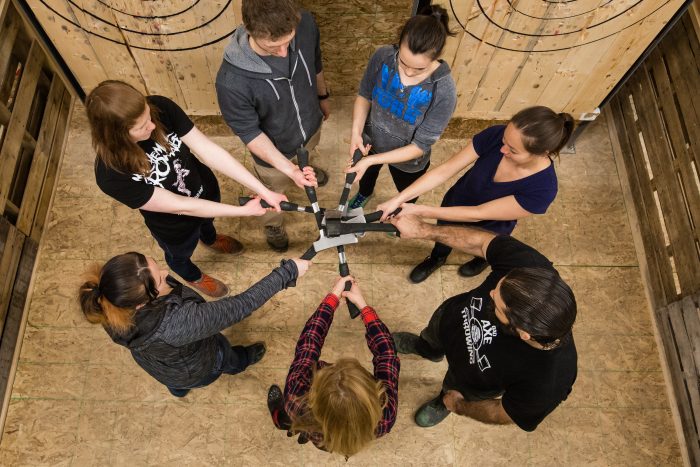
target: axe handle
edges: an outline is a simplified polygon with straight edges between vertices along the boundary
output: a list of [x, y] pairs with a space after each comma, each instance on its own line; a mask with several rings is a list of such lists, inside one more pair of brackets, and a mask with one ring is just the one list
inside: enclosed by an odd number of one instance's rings
[[[365, 215], [365, 221], [368, 223], [375, 222], [379, 220], [383, 214], [383, 211], [376, 211]], [[401, 212], [401, 208], [397, 208], [390, 216], [393, 216], [398, 214]]]
[[[310, 261], [315, 256], [317, 252], [315, 250], [314, 246], [312, 245], [300, 258], [304, 260], [308, 260]], [[289, 282], [288, 285], [290, 287], [295, 287], [296, 285], [296, 279], [294, 280]]]
[[[346, 261], [344, 261], [344, 246], [342, 245], [337, 247], [339, 255], [339, 272], [341, 277], [345, 277], [350, 275], [349, 267]], [[360, 315], [361, 312], [356, 305], [346, 298], [346, 302], [351, 319], [353, 319]], [[349, 291], [353, 285], [349, 281], [345, 283], [345, 291]]]
[[[299, 206], [298, 204], [285, 201], [280, 201], [280, 209], [284, 211], [299, 212], [301, 211], [313, 213], [312, 208], [303, 206]], [[243, 206], [249, 202], [253, 198], [249, 197], [239, 197], [239, 205]], [[260, 199], [260, 203], [263, 208], [271, 208], [272, 206], [264, 200]]]

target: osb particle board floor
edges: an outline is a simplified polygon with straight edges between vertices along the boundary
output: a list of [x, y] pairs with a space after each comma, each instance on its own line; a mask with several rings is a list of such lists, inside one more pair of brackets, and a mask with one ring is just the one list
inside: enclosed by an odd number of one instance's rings
[[[310, 272], [293, 288], [279, 294], [247, 320], [224, 331], [231, 341], [244, 344], [265, 339], [269, 352], [261, 362], [239, 376], [222, 376], [217, 382], [178, 401], [135, 365], [126, 350], [112, 343], [103, 330], [85, 323], [74, 300], [79, 275], [88, 264], [133, 249], [161, 259], [162, 255], [145, 228], [139, 214], [104, 196], [96, 187], [92, 172], [93, 156], [82, 108], [77, 108], [48, 228], [43, 244], [11, 404], [0, 447], [0, 465], [346, 465], [344, 459], [295, 442], [273, 428], [264, 401], [269, 384], [283, 383], [298, 334], [305, 321], [329, 288], [336, 273], [337, 256], [334, 252], [319, 254]], [[348, 461], [348, 465], [678, 465], [682, 464], [628, 221], [605, 123], [601, 119], [588, 128], [577, 145], [577, 155], [563, 155], [557, 167], [561, 193], [546, 215], [522, 221], [514, 233], [552, 259], [575, 291], [580, 309], [575, 331], [579, 355], [579, 376], [572, 395], [530, 435], [513, 427], [489, 426], [453, 415], [433, 429], [420, 429], [411, 420], [415, 408], [438, 391], [446, 365], [402, 357], [399, 418], [391, 434]], [[475, 286], [483, 277], [465, 281], [455, 271], [468, 256], [453, 253], [447, 266], [418, 286], [407, 283], [407, 273], [431, 248], [426, 242], [393, 239], [379, 233], [369, 234], [346, 252], [352, 271], [360, 279], [368, 299], [391, 329], [419, 331], [443, 299]], [[236, 234], [248, 248], [242, 256], [231, 258], [199, 249], [194, 257], [202, 269], [225, 280], [235, 293], [243, 290], [278, 263], [281, 255], [270, 253], [255, 219], [218, 219], [219, 231]], [[347, 150], [352, 100], [335, 99], [333, 117], [324, 125], [319, 165], [328, 169], [332, 182], [319, 192], [322, 206], [337, 202]], [[323, 353], [330, 362], [343, 355], [356, 355], [370, 366], [360, 321], [350, 321], [342, 304]], [[301, 254], [315, 237], [311, 216], [289, 214], [288, 227], [292, 241], [289, 256]], [[434, 165], [465, 145], [465, 139], [437, 142], [433, 155]], [[234, 136], [218, 136], [213, 138], [250, 166], [251, 158]], [[385, 169], [370, 208], [394, 193]], [[225, 202], [233, 202], [242, 192], [237, 185], [220, 177]], [[446, 187], [424, 196], [422, 202], [438, 204]], [[290, 198], [303, 203], [305, 197], [299, 189]]]

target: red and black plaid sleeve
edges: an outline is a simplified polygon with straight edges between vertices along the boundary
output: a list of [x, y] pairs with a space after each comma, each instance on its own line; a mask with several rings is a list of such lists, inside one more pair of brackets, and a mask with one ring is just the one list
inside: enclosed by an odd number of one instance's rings
[[302, 331], [295, 350], [295, 356], [290, 368], [286, 381], [284, 393], [285, 407], [287, 414], [292, 415], [297, 413], [303, 408], [298, 406], [297, 399], [307, 393], [310, 388], [313, 368], [318, 362], [325, 339], [332, 323], [334, 312], [338, 308], [339, 300], [334, 294], [328, 294], [321, 303], [316, 311], [309, 319]]
[[373, 355], [374, 377], [385, 384], [386, 389], [387, 403], [384, 409], [382, 418], [376, 430], [376, 436], [380, 437], [389, 432], [396, 421], [398, 402], [398, 387], [400, 367], [400, 362], [393, 339], [389, 330], [379, 318], [373, 308], [367, 306], [361, 312], [362, 319], [366, 327], [366, 338], [368, 346]]

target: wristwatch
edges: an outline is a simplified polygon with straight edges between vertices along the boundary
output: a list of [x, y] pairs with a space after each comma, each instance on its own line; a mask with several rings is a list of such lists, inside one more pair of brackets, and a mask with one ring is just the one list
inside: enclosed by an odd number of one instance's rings
[[330, 94], [327, 90], [326, 94], [322, 95], [318, 95], [319, 102], [321, 100], [323, 100], [328, 99], [330, 96]]

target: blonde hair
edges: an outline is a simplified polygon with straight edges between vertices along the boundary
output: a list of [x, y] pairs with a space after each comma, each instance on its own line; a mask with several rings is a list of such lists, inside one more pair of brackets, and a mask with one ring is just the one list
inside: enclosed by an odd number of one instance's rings
[[307, 406], [307, 411], [292, 417], [292, 430], [298, 432], [319, 433], [323, 434], [323, 448], [332, 453], [338, 453], [349, 457], [360, 451], [376, 437], [375, 430], [382, 417], [383, 410], [387, 402], [385, 386], [370, 373], [354, 358], [343, 358], [337, 362], [314, 372], [311, 387], [308, 393], [302, 397], [302, 406]]
[[124, 173], [132, 173], [147, 174], [151, 169], [151, 163], [144, 152], [137, 143], [131, 140], [129, 130], [146, 110], [146, 106], [150, 107], [151, 120], [156, 127], [152, 134], [151, 138], [169, 151], [170, 147], [162, 125], [159, 119], [158, 109], [149, 103], [141, 92], [129, 84], [118, 80], [108, 80], [102, 82], [87, 95], [85, 102], [86, 112], [91, 129], [92, 143], [98, 157], [108, 168]]

